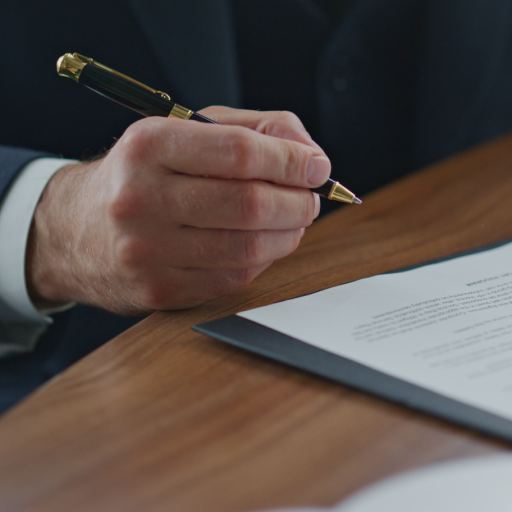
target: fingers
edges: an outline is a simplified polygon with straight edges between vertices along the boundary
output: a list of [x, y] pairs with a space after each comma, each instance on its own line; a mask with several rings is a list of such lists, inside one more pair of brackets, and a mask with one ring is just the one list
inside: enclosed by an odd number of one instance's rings
[[229, 269], [170, 269], [160, 270], [150, 275], [141, 276], [140, 284], [133, 283], [133, 291], [130, 296], [131, 307], [132, 311], [150, 311], [188, 308], [202, 303], [211, 299], [235, 293], [244, 289], [260, 274], [270, 266], [271, 262], [251, 268]]
[[[168, 237], [162, 237], [162, 233], [145, 233], [150, 240], [139, 237], [138, 242], [132, 237], [131, 256], [125, 253], [124, 263], [129, 261], [134, 266], [141, 266], [149, 260], [154, 268], [163, 267], [170, 267], [186, 269], [233, 269], [252, 268], [269, 264], [292, 253], [298, 246], [305, 229], [274, 231], [254, 231], [202, 229], [187, 227], [180, 227], [179, 231], [170, 233]], [[152, 240], [158, 240], [158, 243], [153, 243]]]
[[176, 175], [169, 178], [167, 208], [155, 208], [153, 215], [164, 223], [174, 223], [201, 228], [217, 228], [245, 230], [277, 230], [296, 229], [309, 226], [318, 215], [320, 210], [319, 197], [307, 190], [273, 185], [262, 181], [223, 180], [208, 178], [192, 178], [181, 175]]
[[[190, 268], [223, 268], [227, 269], [258, 268], [267, 265], [290, 254], [296, 250], [304, 233], [304, 229], [273, 231], [207, 230], [185, 227], [181, 231], [182, 237], [180, 247], [176, 249], [173, 256], [179, 265]], [[159, 256], [162, 262], [169, 258], [163, 250]]]
[[312, 146], [323, 151], [313, 140], [297, 115], [288, 111], [261, 111], [241, 109], [237, 109], [221, 106], [211, 106], [202, 110], [201, 113], [223, 124], [243, 126], [251, 129], [263, 134], [271, 136], [295, 141]]
[[236, 293], [241, 291], [248, 287], [259, 275], [271, 265], [271, 262], [257, 267], [238, 269], [210, 270], [202, 270], [182, 271], [180, 278], [188, 285], [183, 299], [190, 305], [194, 305], [202, 303], [213, 298], [220, 297]]
[[120, 141], [120, 149], [131, 164], [147, 164], [148, 160], [155, 161], [164, 168], [195, 176], [203, 176], [244, 180], [262, 180], [293, 187], [311, 188], [323, 184], [329, 176], [331, 168], [329, 161], [321, 151], [316, 148], [297, 142], [264, 135], [244, 127], [217, 125], [188, 121], [157, 118], [149, 118], [131, 125]]
[[256, 112], [218, 109], [206, 113], [223, 121], [223, 126], [176, 119], [148, 118], [133, 124], [104, 159], [104, 167], [95, 174], [103, 185], [96, 186], [110, 232], [101, 244], [101, 250], [110, 254], [110, 267], [116, 278], [108, 282], [118, 287], [115, 293], [99, 279], [96, 302], [116, 311], [184, 308], [242, 289], [274, 261], [288, 255], [297, 248], [306, 226], [310, 225], [319, 212], [319, 198], [308, 189], [323, 184], [330, 174], [330, 164], [321, 149], [314, 144], [298, 119], [292, 115], [274, 112], [266, 115]]
[[[125, 290], [129, 292], [126, 302], [130, 303], [129, 311], [140, 311], [173, 309], [193, 306], [212, 298], [234, 293], [245, 288], [277, 259], [285, 256], [296, 249], [304, 232], [304, 229], [278, 232], [250, 232], [222, 230], [202, 230], [194, 228], [181, 228], [180, 233], [172, 232], [168, 238], [154, 237], [153, 241], [158, 240], [157, 244], [150, 242], [143, 237], [125, 237], [118, 251], [116, 270]], [[155, 233], [145, 233], [151, 237]]]

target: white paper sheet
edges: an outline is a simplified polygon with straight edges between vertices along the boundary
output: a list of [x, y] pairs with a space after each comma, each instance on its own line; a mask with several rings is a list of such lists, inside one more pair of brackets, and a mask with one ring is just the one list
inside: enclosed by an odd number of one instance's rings
[[512, 458], [508, 456], [498, 456], [443, 463], [393, 477], [360, 492], [340, 506], [333, 508], [331, 512], [454, 512], [458, 511], [469, 512], [509, 512], [512, 508], [512, 488], [511, 484], [512, 466]]
[[332, 288], [307, 296], [244, 312], [239, 315], [322, 349], [345, 357], [452, 398], [512, 420], [512, 242], [501, 247], [402, 272], [376, 276]]
[[512, 488], [511, 484], [512, 466], [512, 456], [494, 456], [436, 464], [422, 469], [394, 476], [360, 491], [348, 499], [332, 508], [307, 508], [279, 509], [271, 512], [443, 512], [510, 512], [512, 508]]

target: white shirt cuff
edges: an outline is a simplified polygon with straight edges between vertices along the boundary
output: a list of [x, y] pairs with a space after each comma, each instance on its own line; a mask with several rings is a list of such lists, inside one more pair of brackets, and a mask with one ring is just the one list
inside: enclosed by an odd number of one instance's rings
[[48, 324], [52, 321], [45, 315], [53, 311], [40, 311], [33, 304], [28, 293], [25, 272], [25, 263], [28, 238], [33, 216], [41, 195], [52, 176], [63, 166], [75, 162], [70, 160], [51, 158], [40, 158], [28, 164], [17, 177], [0, 206], [0, 275], [0, 323], [5, 324], [27, 324], [34, 323], [39, 325]]

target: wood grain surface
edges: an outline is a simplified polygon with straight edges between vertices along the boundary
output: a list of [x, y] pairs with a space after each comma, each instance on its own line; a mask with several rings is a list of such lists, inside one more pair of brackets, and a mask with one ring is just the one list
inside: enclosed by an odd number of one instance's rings
[[396, 472], [447, 459], [508, 451], [511, 447], [496, 440], [229, 347], [191, 331], [192, 324], [330, 286], [512, 237], [512, 138], [507, 137], [412, 175], [366, 197], [363, 207], [346, 207], [312, 225], [298, 251], [265, 272], [245, 293], [186, 311], [154, 314], [54, 379], [0, 419], [0, 510], [75, 511], [245, 511], [279, 506], [332, 504], [365, 485]]

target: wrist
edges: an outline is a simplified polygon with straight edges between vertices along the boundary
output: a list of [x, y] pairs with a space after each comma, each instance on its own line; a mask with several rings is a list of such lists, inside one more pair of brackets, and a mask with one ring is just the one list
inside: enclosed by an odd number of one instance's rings
[[26, 276], [27, 288], [32, 301], [37, 307], [42, 309], [53, 308], [57, 305], [76, 300], [76, 256], [73, 250], [73, 228], [77, 203], [81, 195], [76, 192], [81, 191], [86, 177], [87, 164], [71, 164], [63, 167], [50, 179], [40, 198], [33, 217], [27, 244], [26, 261]]

